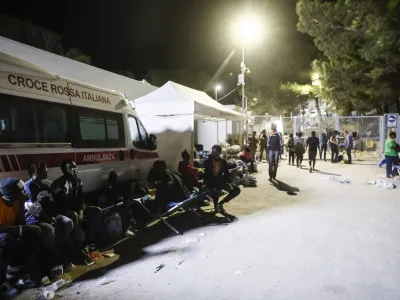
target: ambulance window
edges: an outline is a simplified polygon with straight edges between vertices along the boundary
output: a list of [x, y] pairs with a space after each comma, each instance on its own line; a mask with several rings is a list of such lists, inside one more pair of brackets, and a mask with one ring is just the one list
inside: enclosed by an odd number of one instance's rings
[[134, 146], [140, 149], [146, 149], [147, 147], [147, 134], [139, 120], [135, 117], [131, 116], [128, 116], [128, 120], [130, 129], [132, 142]]
[[76, 137], [76, 147], [81, 148], [101, 148], [124, 147], [125, 143], [123, 120], [122, 114], [85, 108], [74, 108], [76, 123], [80, 126], [77, 126], [75, 135]]
[[120, 136], [119, 133], [118, 122], [116, 119], [112, 119], [108, 118], [107, 120], [106, 118], [107, 131], [107, 135], [108, 139], [114, 140], [118, 140]]
[[80, 129], [81, 137], [83, 140], [106, 140], [106, 137], [104, 119], [100, 116], [86, 116], [80, 115], [79, 118]]
[[130, 129], [131, 137], [132, 141], [134, 144], [140, 142], [140, 136], [139, 131], [137, 125], [136, 118], [131, 116], [129, 116], [128, 119]]
[[0, 143], [35, 143], [39, 142], [39, 135], [37, 129], [37, 118], [35, 106], [33, 105], [34, 101], [29, 99], [22, 99], [24, 98], [4, 94], [0, 94]]
[[52, 103], [42, 103], [50, 107], [43, 107], [39, 110], [40, 114], [39, 118], [40, 124], [39, 135], [40, 133], [40, 141], [44, 143], [57, 143], [68, 142], [68, 111], [66, 107], [60, 105], [56, 105]]

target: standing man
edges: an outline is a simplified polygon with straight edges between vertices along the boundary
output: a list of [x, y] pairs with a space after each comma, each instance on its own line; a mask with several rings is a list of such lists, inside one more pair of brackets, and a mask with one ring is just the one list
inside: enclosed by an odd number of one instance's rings
[[389, 137], [386, 141], [385, 144], [385, 150], [384, 154], [386, 159], [386, 177], [389, 178], [396, 175], [396, 169], [393, 169], [393, 166], [398, 165], [398, 157], [397, 150], [398, 146], [396, 142], [396, 133], [394, 132], [390, 132]]
[[317, 154], [317, 150], [319, 150], [321, 154], [321, 152], [319, 138], [316, 137], [316, 132], [314, 131], [311, 132], [311, 137], [308, 138], [306, 142], [306, 151], [308, 147], [309, 164], [310, 170], [309, 169], [310, 174], [313, 170], [315, 171], [316, 158]]
[[352, 160], [351, 151], [353, 148], [354, 147], [353, 136], [350, 135], [348, 131], [345, 131], [346, 135], [345, 144], [346, 151], [348, 158], [348, 164], [352, 164]]
[[[221, 158], [222, 148], [218, 145], [213, 145], [211, 154], [205, 163], [204, 184], [211, 190], [210, 195], [214, 202], [215, 212], [221, 213], [225, 212], [223, 205], [227, 203], [240, 194], [240, 188], [237, 186], [231, 183], [231, 178], [228, 164], [225, 159]], [[221, 195], [222, 190], [228, 191], [228, 195], [220, 202], [218, 202]]]
[[273, 123], [271, 126], [271, 130], [267, 138], [267, 147], [269, 155], [269, 180], [276, 179], [277, 172], [280, 152], [282, 147], [284, 143], [282, 135], [278, 130], [277, 132], [277, 126]]
[[322, 134], [321, 137], [321, 147], [320, 156], [320, 160], [322, 160], [322, 153], [324, 156], [324, 161], [326, 161], [326, 155], [329, 138], [328, 140], [328, 129], [326, 128]]
[[256, 131], [253, 131], [253, 133], [251, 137], [249, 139], [249, 147], [251, 151], [251, 157], [254, 162], [256, 154], [258, 144], [259, 142], [256, 136]]
[[265, 128], [261, 133], [259, 137], [260, 149], [260, 155], [259, 160], [261, 163], [262, 159], [263, 153], [266, 152], [266, 156], [268, 156], [266, 149], [267, 140], [267, 136]]

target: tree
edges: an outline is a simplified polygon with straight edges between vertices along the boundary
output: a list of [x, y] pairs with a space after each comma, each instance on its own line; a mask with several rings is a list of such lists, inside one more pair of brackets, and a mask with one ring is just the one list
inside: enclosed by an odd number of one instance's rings
[[299, 16], [298, 29], [314, 38], [315, 44], [324, 56], [312, 64], [312, 71], [319, 74], [322, 85], [322, 93], [324, 98], [330, 99], [342, 113], [348, 114], [355, 110], [361, 113], [368, 113], [372, 111], [379, 113], [388, 112], [394, 110], [400, 111], [400, 105], [399, 101], [400, 93], [399, 85], [400, 81], [399, 67], [400, 57], [400, 13], [398, 1], [348, 0], [327, 1], [299, 0], [297, 4], [297, 12]]
[[203, 71], [197, 71], [181, 69], [177, 70], [165, 70], [153, 69], [148, 71], [146, 79], [149, 83], [157, 86], [161, 86], [168, 82], [168, 81], [172, 81], [186, 86], [195, 89], [199, 90], [203, 90], [211, 79], [211, 76], [207, 73]]
[[89, 64], [90, 66], [91, 62], [91, 57], [87, 55], [84, 54], [77, 49], [76, 48], [72, 48], [70, 49], [63, 55], [71, 59], [78, 61], [82, 63]]
[[43, 27], [34, 25], [32, 22], [16, 18], [2, 14], [0, 14], [0, 35], [11, 39], [43, 50], [70, 58], [87, 64], [91, 64], [91, 57], [84, 54], [75, 48], [65, 50], [62, 43], [62, 37], [54, 32]]

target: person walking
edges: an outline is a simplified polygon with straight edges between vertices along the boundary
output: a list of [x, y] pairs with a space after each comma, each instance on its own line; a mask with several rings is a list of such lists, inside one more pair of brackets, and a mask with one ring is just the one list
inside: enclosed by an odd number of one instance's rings
[[287, 151], [289, 154], [289, 166], [292, 161], [292, 165], [294, 165], [295, 151], [295, 143], [293, 134], [291, 133], [289, 136], [288, 142], [287, 145]]
[[345, 145], [347, 156], [348, 157], [347, 164], [352, 164], [352, 158], [351, 151], [353, 150], [354, 146], [353, 136], [350, 135], [348, 131], [345, 131], [346, 137], [345, 141]]
[[259, 159], [260, 163], [262, 161], [263, 153], [265, 152], [267, 157], [266, 145], [267, 143], [267, 136], [265, 128], [261, 133], [259, 137], [260, 151], [260, 155]]
[[273, 123], [271, 126], [271, 130], [267, 138], [267, 145], [269, 160], [269, 180], [276, 179], [280, 152], [284, 142], [283, 143], [283, 138], [281, 133], [277, 130], [277, 126]]
[[335, 131], [330, 138], [331, 154], [331, 163], [336, 163], [338, 160], [339, 153], [338, 144], [337, 132]]
[[322, 160], [322, 154], [324, 157], [324, 161], [326, 161], [326, 155], [328, 144], [328, 129], [326, 128], [322, 134], [321, 137], [321, 147], [320, 156], [320, 160]]
[[303, 157], [303, 156], [305, 152], [305, 145], [304, 138], [302, 138], [302, 134], [303, 133], [299, 132], [297, 134], [296, 132], [296, 137], [294, 141], [295, 145], [295, 150], [296, 158], [297, 168], [302, 168], [301, 163], [302, 165]]
[[398, 146], [395, 140], [397, 136], [395, 132], [390, 132], [389, 137], [386, 141], [385, 144], [385, 152], [384, 152], [386, 160], [386, 177], [389, 178], [396, 175], [397, 174], [397, 170], [392, 167], [398, 165], [398, 159], [399, 161], [397, 150], [398, 150]]
[[248, 139], [249, 145], [249, 147], [251, 151], [251, 157], [254, 162], [256, 156], [257, 148], [259, 142], [257, 137], [256, 136], [256, 131], [253, 131], [253, 132], [252, 136]]
[[308, 149], [309, 162], [309, 166], [310, 168], [309, 172], [315, 171], [316, 158], [317, 154], [317, 150], [319, 150], [321, 154], [320, 143], [319, 138], [316, 137], [316, 132], [314, 131], [311, 132], [311, 137], [308, 138], [306, 142], [306, 150]]

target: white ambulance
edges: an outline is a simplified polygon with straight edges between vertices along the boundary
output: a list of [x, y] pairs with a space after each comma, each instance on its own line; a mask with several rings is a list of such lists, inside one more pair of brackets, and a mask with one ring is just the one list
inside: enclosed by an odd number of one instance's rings
[[154, 161], [158, 159], [156, 137], [148, 134], [128, 101], [122, 94], [57, 76], [29, 63], [0, 52], [0, 180], [7, 177], [17, 177], [25, 180], [29, 178], [27, 168], [29, 163], [42, 159], [48, 167], [48, 180], [52, 181], [61, 175], [60, 165], [66, 158], [76, 161], [84, 185], [85, 193], [101, 189], [106, 186], [109, 172], [113, 170], [117, 173], [122, 181], [130, 179], [145, 179]]

